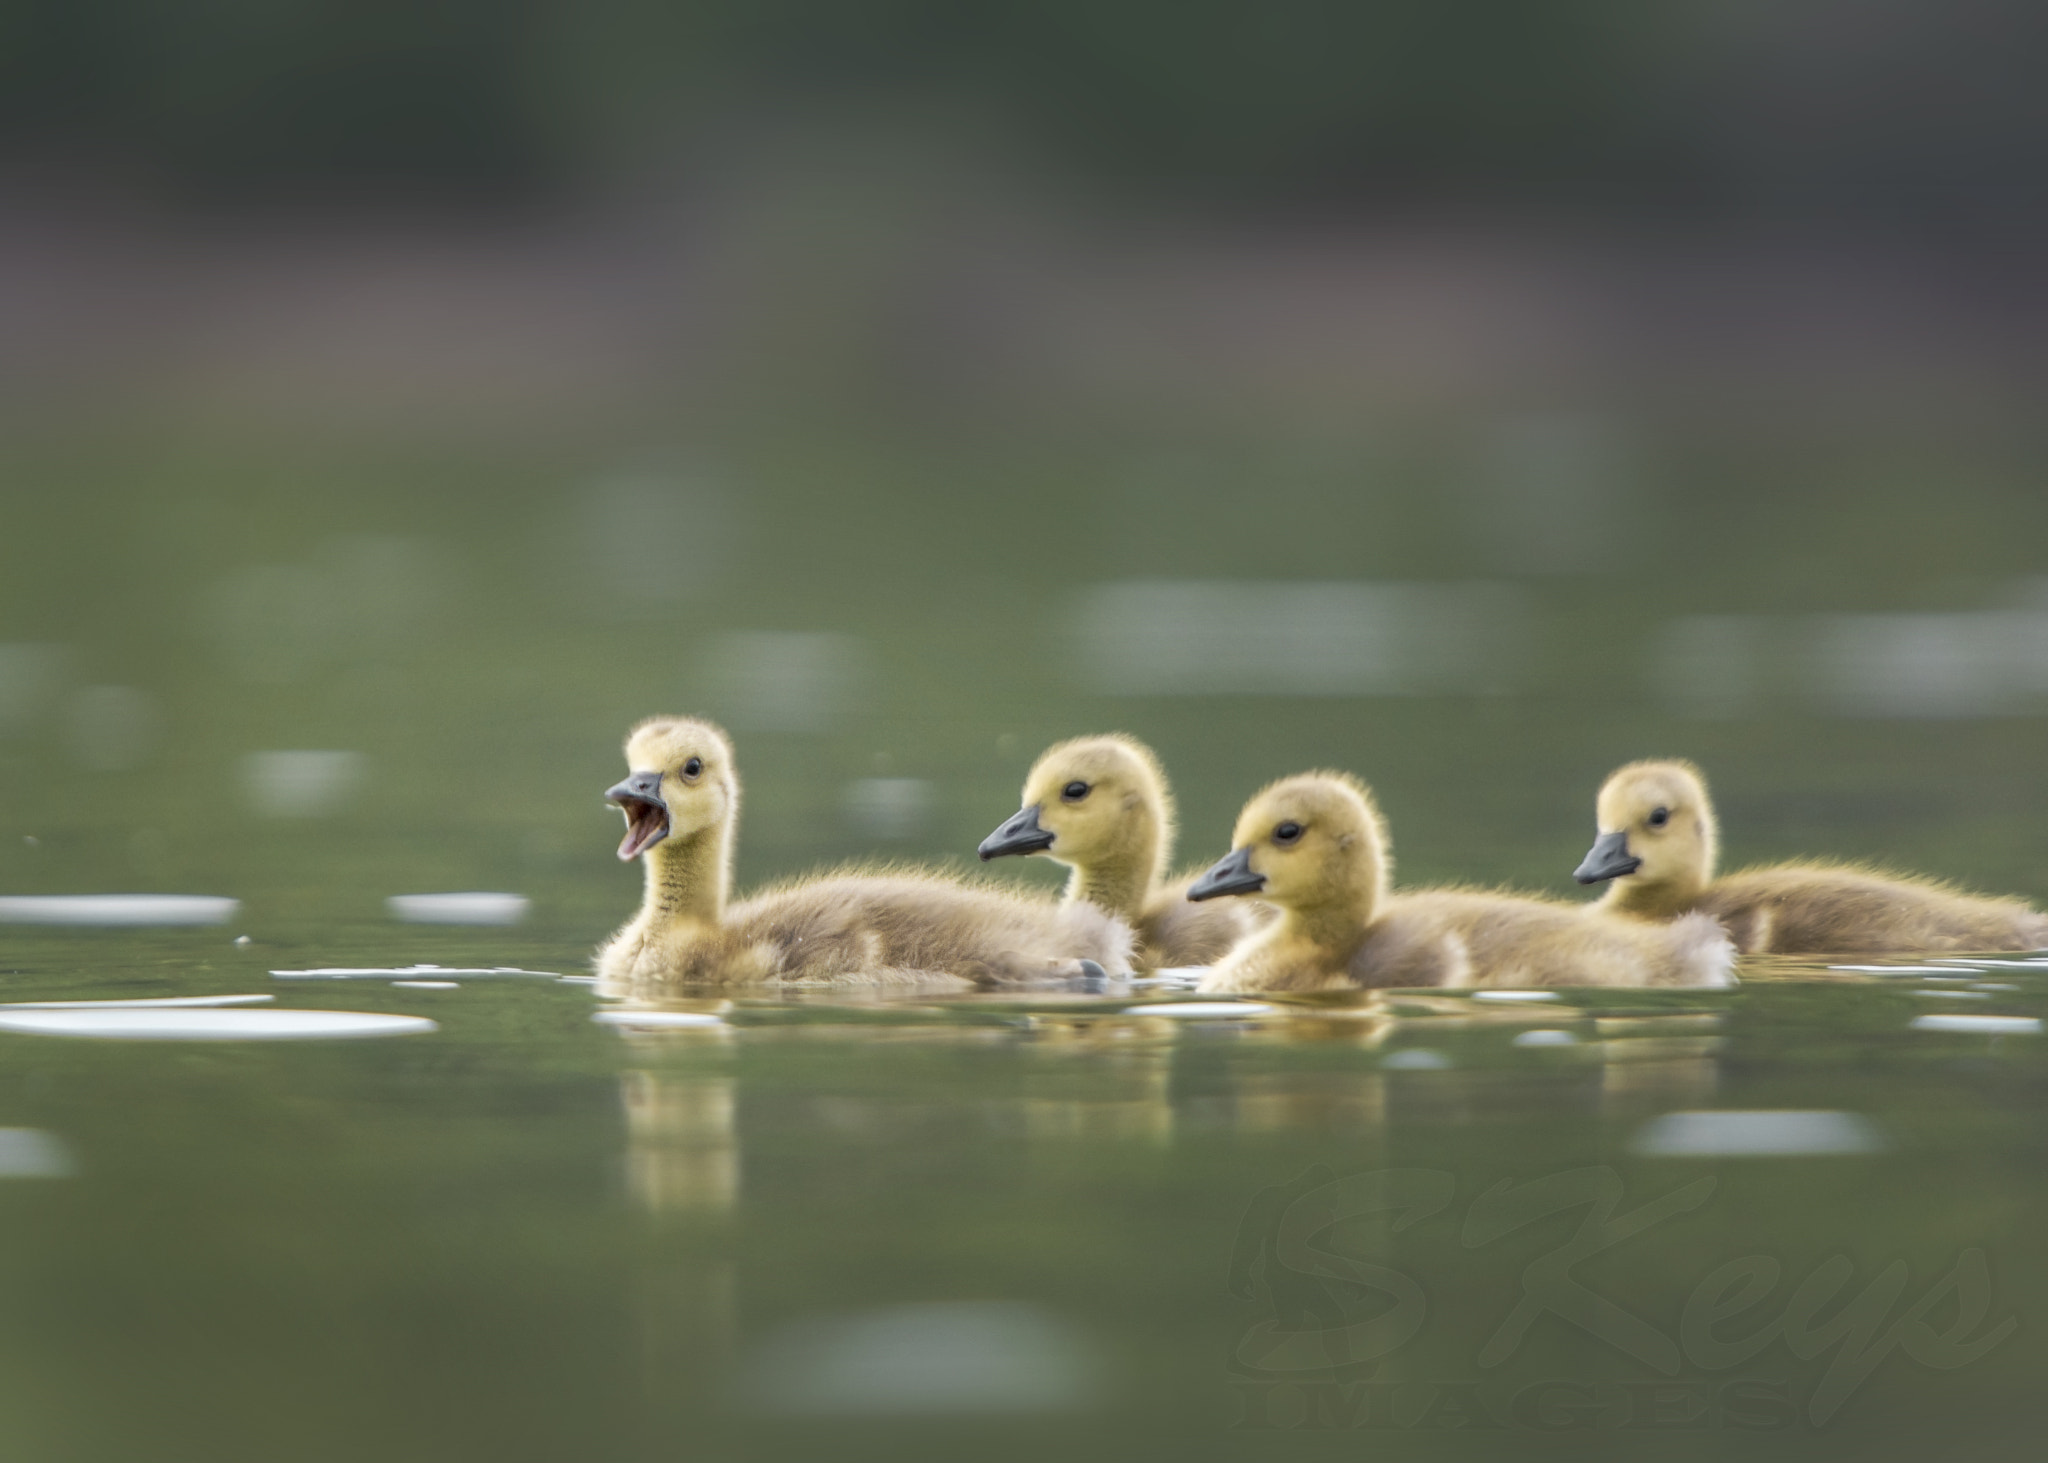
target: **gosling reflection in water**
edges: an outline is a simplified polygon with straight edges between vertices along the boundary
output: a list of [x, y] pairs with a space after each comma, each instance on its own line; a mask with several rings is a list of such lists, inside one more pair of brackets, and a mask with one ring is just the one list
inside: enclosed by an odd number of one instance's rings
[[1642, 1112], [1709, 1105], [1718, 1083], [1722, 1012], [1697, 1010], [1615, 1015], [1568, 1003], [1490, 1004], [1405, 990], [1339, 1012], [1295, 1014], [1248, 1028], [1234, 1045], [1245, 1054], [1274, 1047], [1352, 1045], [1373, 1065], [1349, 1070], [1297, 1066], [1272, 1070], [1231, 1057], [1212, 1063], [1209, 1083], [1178, 1082], [1175, 1109], [1183, 1127], [1232, 1127], [1246, 1131], [1371, 1130], [1413, 1123], [1484, 1123], [1528, 1106], [1531, 1082], [1570, 1089], [1572, 1106], [1590, 1103], [1633, 1118]]
[[[1059, 1089], [1059, 1095], [1031, 1096], [1021, 1105], [1027, 1131], [1036, 1136], [1148, 1137], [1163, 1142], [1183, 1130], [1355, 1129], [1380, 1124], [1384, 1105], [1378, 1071], [1245, 1070], [1278, 1048], [1294, 1046], [1377, 1048], [1391, 1024], [1377, 1009], [1333, 1007], [1325, 1012], [1305, 1011], [1282, 1020], [1200, 1022], [1145, 1015], [1143, 1008], [1107, 1016], [1082, 1012], [1038, 1013], [1029, 1018], [1027, 1050], [1044, 1059], [1043, 1086]], [[1100, 1094], [1081, 1099], [1066, 1094], [1082, 1081]]]
[[1709, 1106], [1719, 1084], [1719, 1060], [1725, 1041], [1720, 1032], [1723, 1019], [1718, 1011], [1637, 1017], [1599, 1017], [1595, 1024], [1601, 1040], [1603, 1106], [1625, 1113]]
[[737, 1085], [732, 1077], [637, 1070], [620, 1077], [620, 1100], [626, 1123], [625, 1183], [636, 1205], [655, 1214], [720, 1213], [731, 1210], [739, 1199], [741, 1178], [740, 1148], [735, 1120]]
[[1344, 1072], [1242, 1073], [1234, 1080], [1227, 1111], [1228, 1126], [1244, 1132], [1331, 1131], [1380, 1130], [1389, 1119], [1387, 1076], [1378, 1069]]
[[[1078, 1013], [1036, 1013], [1027, 1020], [1024, 1050], [1034, 1060], [1026, 1082], [1033, 1089], [1016, 1104], [1023, 1132], [1037, 1139], [1090, 1138], [1140, 1139], [1158, 1143], [1170, 1141], [1176, 1128], [1171, 1089], [1177, 1024], [1164, 1018], [1125, 1014], [1109, 1017]], [[1074, 1094], [1078, 1085], [1088, 1089], [1085, 1095]]]
[[[739, 1202], [742, 1181], [741, 1148], [736, 1124], [738, 1084], [731, 1076], [633, 1069], [619, 1076], [620, 1103], [627, 1129], [622, 1178], [628, 1199], [644, 1213], [664, 1220], [729, 1214]], [[680, 1378], [720, 1375], [730, 1366], [739, 1333], [739, 1272], [732, 1259], [693, 1246], [637, 1270], [633, 1292], [638, 1315], [641, 1387], [648, 1399], [674, 1400]], [[730, 1029], [624, 1033], [636, 1047], [697, 1048], [731, 1040]]]
[[598, 952], [597, 971], [612, 987], [896, 985], [947, 979], [955, 989], [1129, 972], [1132, 937], [1128, 925], [1090, 904], [1060, 905], [964, 884], [933, 872], [881, 870], [799, 879], [728, 907], [740, 792], [731, 745], [722, 730], [704, 721], [669, 717], [642, 722], [625, 745], [631, 775], [606, 794], [626, 815], [627, 829], [618, 857], [645, 861], [646, 883], [642, 909]]

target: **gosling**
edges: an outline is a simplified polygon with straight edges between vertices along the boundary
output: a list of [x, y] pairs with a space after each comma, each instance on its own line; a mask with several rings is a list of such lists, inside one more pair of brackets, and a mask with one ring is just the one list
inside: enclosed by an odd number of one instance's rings
[[636, 725], [624, 745], [631, 775], [605, 795], [623, 811], [627, 829], [617, 855], [646, 864], [645, 897], [640, 911], [597, 952], [596, 969], [608, 986], [631, 988], [645, 983], [695, 986], [984, 985], [1085, 975], [1091, 961], [1104, 973], [1128, 973], [1133, 936], [1120, 920], [1090, 905], [1064, 907], [958, 883], [933, 873], [887, 870], [800, 878], [728, 906], [741, 792], [729, 739], [718, 727], [695, 718], [658, 717]]
[[1176, 828], [1174, 803], [1163, 770], [1151, 749], [1131, 737], [1115, 734], [1067, 740], [1050, 748], [1035, 762], [1024, 784], [1021, 809], [979, 844], [981, 860], [1014, 855], [1044, 855], [1072, 869], [1064, 897], [1066, 904], [1089, 903], [1127, 922], [1138, 938], [1137, 963], [1146, 968], [1208, 966], [1273, 916], [1270, 906], [1251, 903], [1193, 905], [1185, 897], [1196, 872], [1167, 882]]
[[1933, 881], [1857, 867], [1807, 862], [1747, 870], [1715, 879], [1719, 830], [1704, 778], [1696, 767], [1684, 761], [1646, 761], [1627, 765], [1610, 776], [1597, 797], [1597, 840], [1574, 874], [1580, 884], [1613, 881], [1596, 908], [1650, 922], [1700, 911], [1719, 920], [1744, 953], [1837, 954], [2030, 950], [2048, 946], [2048, 917], [2020, 901], [1979, 897]]
[[1457, 888], [1390, 894], [1391, 857], [1382, 819], [1366, 786], [1344, 773], [1309, 773], [1274, 782], [1249, 801], [1235, 827], [1233, 851], [1203, 874], [1188, 891], [1191, 901], [1252, 893], [1280, 907], [1278, 923], [1242, 943], [1206, 976], [1200, 989], [1215, 992], [1293, 992], [1379, 987], [1732, 986], [1734, 950], [1717, 924], [1703, 916], [1689, 916], [1663, 927], [1607, 917], [1567, 904]]

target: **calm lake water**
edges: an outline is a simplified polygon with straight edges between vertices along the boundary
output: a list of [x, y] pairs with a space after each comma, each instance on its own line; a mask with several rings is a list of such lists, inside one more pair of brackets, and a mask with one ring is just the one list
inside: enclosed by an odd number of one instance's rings
[[[578, 946], [513, 933], [356, 931], [330, 941], [234, 943], [222, 927], [148, 933], [9, 930], [9, 996], [21, 1000], [262, 994], [272, 1002], [191, 1013], [234, 1020], [280, 1008], [410, 1014], [435, 1030], [350, 1041], [121, 1042], [0, 1029], [7, 1127], [0, 1149], [0, 1275], [10, 1457], [578, 1458], [1332, 1454], [1872, 1457], [2020, 1450], [2038, 1418], [2041, 1154], [2048, 969], [1992, 962], [1881, 974], [1776, 965], [1727, 993], [1574, 993], [1536, 1002], [1424, 997], [1223, 1017], [1169, 989], [864, 1004], [738, 1000], [607, 1014], [586, 984], [548, 976], [398, 970], [419, 963], [577, 974]], [[345, 957], [391, 973], [319, 980], [277, 977]], [[1994, 1031], [1928, 1029], [1925, 1017], [2006, 1017]]]
[[[1116, 1456], [1910, 1457], [2019, 1454], [2039, 1432], [2048, 1071], [2048, 971], [2017, 964], [1885, 973], [1752, 965], [1737, 991], [1420, 1002], [1222, 1018], [1131, 1009], [1190, 999], [1163, 987], [1026, 999], [695, 1005], [668, 1027], [598, 1022], [587, 957], [639, 898], [603, 795], [627, 724], [655, 711], [709, 713], [732, 726], [747, 787], [740, 883], [875, 853], [964, 869], [1051, 739], [1119, 727], [1152, 741], [1176, 780], [1186, 864], [1221, 854], [1237, 807], [1264, 779], [1316, 765], [1353, 768], [1380, 792], [1408, 884], [1467, 879], [1570, 894], [1600, 777], [1633, 756], [1690, 755], [1715, 779], [1732, 863], [1803, 854], [1872, 858], [2038, 899], [2047, 894], [2047, 503], [2031, 438], [1978, 430], [1765, 428], [1526, 413], [1297, 431], [1218, 424], [1101, 436], [967, 421], [895, 437], [757, 422], [475, 443], [16, 424], [0, 473], [0, 897], [175, 893], [239, 900], [225, 922], [179, 929], [0, 925], [0, 1001], [271, 996], [173, 1018], [266, 1021], [266, 1008], [424, 1017], [434, 1029], [334, 1041], [97, 1041], [48, 1032], [74, 1017], [0, 1012], [0, 1453], [31, 1459], [582, 1459]], [[395, 896], [510, 895], [466, 912], [501, 925], [407, 924]], [[1047, 888], [1055, 870], [1017, 860], [994, 876]], [[339, 967], [385, 974], [312, 981], [273, 974]], [[1920, 1017], [2019, 1018], [1968, 1030]]]

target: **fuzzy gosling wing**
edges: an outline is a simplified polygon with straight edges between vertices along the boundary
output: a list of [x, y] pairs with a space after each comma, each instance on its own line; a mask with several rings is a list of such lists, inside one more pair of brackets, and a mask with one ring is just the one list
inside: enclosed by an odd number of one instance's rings
[[846, 876], [764, 892], [731, 909], [726, 928], [732, 939], [752, 949], [773, 947], [777, 979], [813, 981], [918, 973], [1018, 978], [1082, 960], [1092, 960], [1115, 974], [1129, 971], [1132, 935], [1127, 925], [1091, 905], [1059, 906], [937, 880], [881, 876]]
[[1642, 922], [1579, 906], [1464, 891], [1421, 891], [1389, 898], [1348, 959], [1282, 928], [1268, 928], [1243, 941], [1204, 978], [1199, 989], [1212, 993], [1299, 992], [1353, 988], [1679, 987], [1722, 988], [1734, 985], [1735, 949], [1720, 926], [1706, 915], [1691, 914], [1665, 924]]
[[1352, 963], [1354, 975], [1371, 974], [1370, 985], [1419, 984], [1458, 988], [1501, 987], [1723, 987], [1733, 984], [1734, 947], [1713, 919], [1693, 914], [1664, 925], [1643, 924], [1584, 907], [1511, 896], [1451, 891], [1427, 891], [1395, 897]]
[[2030, 950], [2048, 945], [2048, 917], [2022, 902], [1967, 894], [1944, 886], [1849, 868], [1783, 866], [1729, 874], [1711, 886], [1696, 907], [1722, 921], [1742, 949], [1755, 953], [1899, 953], [1949, 951]]
[[1230, 951], [1269, 922], [1276, 913], [1271, 906], [1248, 900], [1189, 902], [1186, 891], [1199, 875], [1199, 870], [1166, 884], [1147, 903], [1137, 926], [1143, 952], [1154, 964], [1169, 967], [1210, 966], [1223, 959]]

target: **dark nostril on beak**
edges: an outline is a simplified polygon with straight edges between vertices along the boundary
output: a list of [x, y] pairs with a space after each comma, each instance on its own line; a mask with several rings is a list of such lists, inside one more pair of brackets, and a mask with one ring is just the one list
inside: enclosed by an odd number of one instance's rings
[[1187, 890], [1187, 899], [1196, 903], [1227, 895], [1256, 893], [1264, 889], [1266, 878], [1250, 869], [1251, 848], [1245, 847], [1234, 850], [1203, 873]]
[[1641, 859], [1632, 855], [1628, 847], [1626, 829], [1601, 834], [1574, 874], [1576, 882], [1587, 885], [1634, 873], [1641, 865]]
[[1054, 842], [1054, 835], [1042, 827], [1039, 821], [1039, 807], [1035, 803], [1012, 815], [978, 846], [979, 857], [984, 861], [1007, 855], [1026, 855], [1050, 849]]
[[629, 799], [665, 805], [660, 789], [661, 775], [657, 770], [634, 774], [606, 791], [605, 797], [608, 802], [616, 804]]

